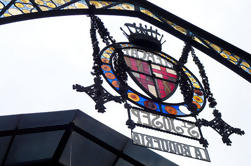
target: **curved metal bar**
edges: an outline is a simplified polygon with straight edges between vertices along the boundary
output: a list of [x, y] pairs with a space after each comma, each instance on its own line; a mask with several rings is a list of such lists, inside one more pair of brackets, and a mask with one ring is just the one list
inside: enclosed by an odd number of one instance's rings
[[[69, 15], [80, 15], [87, 14], [90, 12], [100, 15], [116, 15], [137, 17], [154, 25], [184, 41], [190, 40], [191, 45], [205, 53], [214, 59], [227, 67], [251, 83], [251, 55], [248, 53], [213, 35], [174, 15], [145, 0], [0, 0], [0, 25], [18, 21], [47, 17]], [[90, 4], [95, 6], [97, 8], [90, 10], [89, 8]], [[187, 38], [188, 34], [194, 38]]]

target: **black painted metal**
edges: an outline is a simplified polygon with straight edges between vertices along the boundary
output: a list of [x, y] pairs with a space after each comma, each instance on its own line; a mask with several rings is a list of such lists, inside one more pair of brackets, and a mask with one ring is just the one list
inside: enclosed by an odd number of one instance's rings
[[[188, 78], [184, 72], [182, 68], [182, 66], [184, 66], [187, 61], [188, 57], [191, 47], [190, 42], [187, 42], [184, 47], [182, 51], [182, 54], [179, 60], [179, 62], [177, 66], [177, 69], [179, 77], [179, 84], [181, 92], [183, 96], [184, 100], [188, 107], [188, 111], [189, 110], [192, 112], [197, 109], [197, 107], [193, 102], [192, 104], [193, 98], [193, 92], [194, 90]], [[196, 113], [195, 111], [194, 114]]]
[[4, 131], [0, 131], [0, 137], [11, 136], [17, 135], [21, 135], [33, 133], [54, 131], [61, 130], [65, 130], [67, 128], [68, 124], [64, 125], [59, 125], [44, 127], [28, 128], [22, 129], [8, 130]]
[[73, 89], [74, 89], [78, 92], [84, 92], [88, 94], [95, 102], [96, 103], [95, 108], [96, 109], [101, 113], [104, 113], [106, 108], [104, 105], [106, 103], [110, 101], [114, 101], [120, 103], [122, 103], [122, 98], [119, 96], [115, 96], [111, 95], [107, 90], [105, 90], [101, 85], [99, 93], [96, 93], [97, 89], [95, 88], [95, 84], [90, 86], [86, 87], [76, 84], [77, 85], [73, 85]]
[[50, 159], [45, 159], [41, 160], [33, 161], [24, 162], [16, 164], [12, 164], [11, 166], [66, 166], [64, 165], [63, 165]]
[[100, 64], [101, 66], [101, 61], [99, 58], [99, 51], [100, 53], [99, 43], [97, 39], [96, 33], [98, 32], [101, 38], [106, 45], [109, 45], [111, 41], [111, 43], [115, 43], [115, 41], [108, 31], [105, 27], [103, 23], [97, 16], [93, 15], [92, 11], [95, 7], [91, 6], [91, 12], [89, 15], [91, 19], [91, 26], [90, 33], [93, 49], [93, 55], [92, 53], [94, 63], [92, 68], [93, 70], [92, 74], [94, 77], [94, 84], [90, 86], [86, 87], [77, 84], [73, 85], [73, 89], [77, 89], [75, 90], [79, 92], [84, 92], [88, 94], [95, 102], [96, 103], [95, 107], [98, 111], [99, 112], [104, 113], [106, 108], [105, 108], [104, 104], [107, 102], [112, 101], [112, 100], [119, 103], [122, 103], [123, 99], [123, 97], [119, 97], [111, 95], [107, 90], [102, 87], [103, 82], [101, 78], [101, 71]]
[[[128, 100], [127, 92], [129, 88], [133, 93], [135, 93], [149, 100], [159, 103], [163, 102], [164, 104], [163, 100], [155, 97], [152, 97], [154, 95], [148, 94], [148, 92], [141, 86], [143, 85], [138, 84], [138, 86], [142, 88], [143, 91], [151, 97], [151, 98], [150, 98], [145, 95], [141, 94], [135, 90], [133, 88], [126, 85], [121, 86], [122, 88], [118, 91], [123, 99], [123, 93], [124, 91], [126, 95], [124, 99]], [[134, 48], [144, 50], [148, 50], [146, 49], [138, 46], [126, 47], [121, 48], [121, 45], [120, 48], [115, 45], [122, 44], [129, 44], [131, 43], [123, 42], [122, 43], [118, 43], [108, 46], [115, 48], [115, 50], [113, 54], [112, 54], [110, 58], [113, 59], [116, 54], [116, 51], [120, 49], [129, 48]], [[152, 108], [146, 108], [146, 106], [144, 110], [149, 112], [152, 113], [162, 115], [164, 116], [175, 117], [176, 115], [162, 113], [162, 111], [158, 112], [151, 109]], [[205, 101], [200, 109], [201, 110], [196, 112], [194, 111], [190, 113], [192, 114], [184, 115], [179, 115], [180, 117], [185, 116], [193, 116], [197, 114], [201, 111], [202, 111], [205, 106], [206, 102]], [[204, 95], [204, 89], [201, 87], [203, 87], [198, 80], [191, 72], [191, 71], [183, 66], [197, 81], [201, 88], [201, 90], [203, 93]], [[111, 63], [109, 64], [112, 66], [112, 70], [115, 74], [116, 76], [118, 75], [116, 74], [121, 72], [121, 70], [118, 70], [116, 71]], [[180, 102], [182, 103], [169, 103], [167, 104], [176, 105], [183, 105], [187, 103], [183, 102]], [[130, 71], [132, 71], [126, 67], [122, 68], [122, 70], [124, 70], [128, 72], [130, 75]], [[116, 87], [115, 89], [105, 76], [104, 73], [103, 75], [107, 81], [112, 87], [116, 92]], [[129, 101], [140, 107], [142, 107], [142, 105], [140, 105], [132, 100]], [[104, 48], [101, 52], [102, 55], [103, 51], [107, 49], [108, 48]], [[171, 58], [170, 56], [162, 52], [162, 54], [163, 54]], [[174, 59], [172, 60], [177, 63], [179, 62]], [[187, 78], [189, 77], [185, 74], [184, 77]], [[190, 104], [190, 108], [192, 108], [193, 104]], [[189, 82], [190, 86], [192, 84], [190, 80]], [[136, 82], [134, 78], [132, 76], [132, 79]], [[123, 83], [123, 81], [120, 81], [120, 83]], [[181, 72], [184, 74], [184, 73], [182, 70]], [[189, 90], [188, 88], [188, 92], [190, 92]], [[161, 106], [160, 109], [162, 109]], [[121, 89], [124, 88], [123, 90]], [[125, 54], [124, 56], [126, 56]], [[135, 59], [137, 59], [136, 57]], [[124, 59], [123, 60], [124, 62]]]
[[235, 128], [231, 126], [224, 121], [223, 121], [221, 117], [221, 113], [217, 110], [214, 110], [213, 115], [216, 117], [213, 120], [209, 121], [208, 121], [204, 119], [200, 119], [197, 121], [197, 125], [200, 126], [208, 126], [212, 128], [222, 136], [222, 142], [230, 146], [232, 142], [231, 141], [229, 138], [230, 135], [234, 133], [240, 135], [244, 135], [245, 133], [244, 131], [238, 128]]
[[42, 12], [42, 11], [37, 5], [34, 0], [30, 0], [30, 1], [34, 7], [39, 11], [37, 12]]
[[86, 138], [101, 146], [111, 152], [115, 154], [129, 162], [134, 165], [140, 166], [144, 166], [143, 164], [129, 156], [123, 153], [110, 145], [99, 139], [95, 137], [87, 132], [76, 126], [73, 127], [74, 131], [75, 131]]
[[[128, 2], [135, 5], [136, 11], [110, 10], [107, 9], [109, 6], [99, 9], [92, 9], [92, 13], [103, 15], [116, 15], [137, 17], [150, 23], [177, 37], [185, 42], [187, 39], [186, 35], [183, 34], [176, 31], [172, 28], [166, 23], [162, 22], [162, 23], [142, 13], [137, 11], [140, 6], [154, 10], [157, 15], [167, 19], [187, 29], [198, 36], [202, 38], [207, 40], [212, 41], [216, 44], [228, 50], [246, 60], [250, 62], [251, 60], [251, 55], [248, 53], [213, 35], [174, 15], [169, 12], [164, 10], [153, 4], [144, 0], [121, 0], [117, 1], [113, 0], [108, 0], [106, 1], [118, 2], [116, 3]], [[76, 9], [72, 10], [55, 10], [26, 14], [8, 17], [0, 19], [0, 25], [3, 24], [19, 21], [37, 18], [56, 16], [69, 15], [78, 15], [89, 14], [89, 9]], [[249, 74], [236, 65], [234, 65], [230, 62], [221, 57], [218, 53], [210, 48], [207, 48], [194, 41], [191, 41], [191, 45], [200, 50], [238, 74], [251, 83], [251, 78]], [[0, 12], [3, 13], [4, 9]]]
[[[154, 30], [151, 28], [153, 27], [147, 28], [147, 26], [143, 27], [141, 23], [138, 27], [136, 24], [137, 23], [130, 24], [132, 23], [125, 23], [125, 25], [128, 29], [130, 33], [131, 34], [126, 33], [122, 28], [120, 28], [128, 39], [130, 43], [141, 46], [146, 48], [151, 49], [155, 51], [161, 51], [162, 45], [163, 44], [161, 41], [163, 37], [163, 35], [160, 35], [157, 30], [158, 29]], [[133, 31], [131, 30], [134, 29]]]
[[[71, 133], [71, 130], [76, 132], [95, 143], [113, 153], [124, 159], [134, 165], [140, 166], [144, 166], [143, 164], [129, 156], [120, 151], [108, 144], [94, 136], [75, 125], [71, 123], [69, 124], [61, 125], [42, 127], [29, 128], [23, 129], [19, 129], [4, 131], [0, 131], [0, 137], [10, 136], [21, 135], [27, 134], [44, 132], [60, 130], [66, 130], [65, 133], [62, 138], [55, 153], [53, 157], [53, 161], [55, 162], [58, 161], [58, 160], [62, 153], [66, 144]], [[8, 155], [8, 152], [5, 157], [6, 159]], [[4, 162], [3, 161], [2, 166], [4, 166]]]
[[[129, 110], [132, 108], [134, 108], [138, 110], [148, 112], [148, 111], [144, 109], [145, 110], [135, 107], [133, 107], [130, 105], [127, 106], [128, 110], [128, 119], [126, 123], [129, 129], [133, 130], [136, 126], [145, 128], [150, 129], [161, 132], [178, 136], [198, 141], [201, 144], [206, 148], [209, 145], [207, 140], [203, 137], [203, 135], [201, 131], [201, 126], [203, 125], [198, 125], [197, 118], [195, 117], [196, 122], [193, 122], [188, 120], [182, 119], [175, 117], [169, 117], [176, 120], [193, 124], [195, 124], [198, 128], [200, 134], [200, 138], [196, 138], [184, 135], [177, 133], [176, 133], [169, 131], [156, 128], [142, 124], [135, 123], [131, 118], [131, 114]], [[151, 114], [155, 114], [157, 113], [153, 113]]]
[[72, 123], [70, 123], [66, 128], [64, 133], [56, 150], [54, 153], [53, 157], [53, 161], [59, 161], [60, 158], [65, 148], [69, 138], [70, 138], [70, 137], [72, 133], [72, 129], [74, 124]]
[[11, 139], [8, 145], [6, 153], [5, 152], [4, 157], [2, 161], [1, 166], [4, 166], [8, 157], [10, 150], [10, 149], [15, 138], [15, 136], [14, 134], [11, 138]]

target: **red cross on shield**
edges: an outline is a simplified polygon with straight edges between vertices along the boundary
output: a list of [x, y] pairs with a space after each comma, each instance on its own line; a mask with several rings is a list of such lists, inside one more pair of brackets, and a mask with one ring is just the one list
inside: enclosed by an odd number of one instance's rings
[[[177, 72], [172, 68], [158, 64], [155, 64], [151, 62], [136, 58], [127, 56], [124, 57], [125, 61], [127, 65], [130, 69], [130, 75], [132, 78], [136, 83], [145, 93], [154, 98], [161, 99], [159, 100], [164, 100], [168, 98], [173, 94], [177, 87]], [[172, 66], [174, 65], [169, 65]]]

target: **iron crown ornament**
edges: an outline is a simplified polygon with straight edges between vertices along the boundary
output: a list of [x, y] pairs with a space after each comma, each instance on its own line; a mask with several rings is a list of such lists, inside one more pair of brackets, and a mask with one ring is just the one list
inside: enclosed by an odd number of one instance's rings
[[[203, 65], [200, 61], [190, 43], [194, 36], [189, 33], [179, 61], [162, 51], [163, 35], [153, 28], [134, 23], [125, 23], [126, 30], [120, 28], [129, 41], [127, 42], [116, 42], [105, 27], [102, 21], [96, 16], [90, 13], [91, 23], [91, 28], [90, 32], [92, 41], [93, 51], [93, 70], [91, 74], [94, 76], [94, 84], [90, 86], [86, 87], [77, 84], [72, 86], [76, 91], [87, 93], [96, 103], [95, 109], [99, 112], [104, 113], [106, 109], [104, 105], [106, 102], [113, 101], [120, 103], [124, 103], [124, 107], [127, 109], [128, 117], [126, 124], [132, 133], [132, 139], [134, 144], [148, 147], [184, 156], [206, 161], [210, 161], [206, 147], [208, 147], [208, 142], [204, 137], [202, 131], [202, 126], [208, 126], [212, 128], [222, 136], [222, 141], [228, 145], [231, 145], [230, 135], [234, 133], [241, 135], [245, 134], [241, 129], [232, 127], [221, 118], [221, 114], [216, 108], [217, 103], [210, 89], [208, 78]], [[202, 148], [196, 147], [139, 133], [133, 130], [138, 127], [145, 128], [152, 130], [182, 137], [197, 141], [204, 147]], [[210, 121], [198, 118], [200, 112], [204, 109], [207, 99], [209, 103], [209, 107], [214, 109], [213, 114], [216, 117]], [[199, 80], [185, 65], [187, 62], [190, 51], [194, 62], [197, 66], [201, 77], [202, 83]], [[176, 103], [171, 103], [167, 101], [175, 92], [179, 87], [184, 101]], [[102, 76], [107, 82], [119, 95], [115, 96], [110, 93], [102, 86], [103, 81]], [[100, 50], [97, 38], [97, 31], [107, 47]], [[187, 120], [186, 117], [189, 117], [195, 120]], [[156, 142], [163, 142], [155, 145], [153, 139]], [[141, 121], [145, 119], [144, 123]]]

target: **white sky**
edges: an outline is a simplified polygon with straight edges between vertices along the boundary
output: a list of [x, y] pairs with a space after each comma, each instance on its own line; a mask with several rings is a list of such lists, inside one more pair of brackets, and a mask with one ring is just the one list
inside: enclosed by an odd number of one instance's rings
[[[82, 85], [87, 86], [92, 84], [92, 77], [90, 73], [92, 65], [92, 51], [89, 36], [89, 18], [85, 16], [68, 16], [33, 20], [1, 25], [0, 30], [0, 34], [1, 38], [0, 43], [1, 48], [0, 75], [1, 79], [0, 86], [0, 114], [4, 115], [26, 113], [56, 111], [58, 110], [79, 109], [120, 132], [130, 137], [130, 132], [125, 123], [127, 116], [126, 110], [120, 105], [112, 102], [107, 105], [107, 112], [104, 114], [99, 114], [94, 108], [94, 103], [85, 93], [78, 93], [72, 90], [72, 84], [78, 83]], [[223, 144], [220, 137], [216, 132], [209, 128], [203, 128], [204, 134], [209, 142], [209, 152], [212, 162], [210, 163], [174, 155], [167, 153], [159, 153], [172, 161], [180, 165], [191, 166], [218, 166], [225, 165], [232, 166], [239, 165], [246, 166], [250, 165], [249, 157], [251, 156], [250, 150], [251, 146], [250, 107], [251, 87], [249, 83], [234, 73], [199, 51], [195, 51], [205, 66], [209, 79], [212, 91], [218, 103], [218, 109], [222, 112], [224, 120], [234, 127], [239, 127], [247, 133], [243, 136], [235, 135], [229, 136], [232, 141], [232, 146], [227, 146]], [[182, 18], [225, 40], [250, 53], [251, 51], [249, 39], [251, 37], [250, 33], [251, 25], [249, 21], [251, 1], [243, 0], [236, 1], [232, 0], [227, 0], [215, 1], [217, 0], [205, 1], [198, 0], [182, 1], [158, 0], [157, 2], [151, 0], [161, 7]], [[139, 19], [128, 19], [128, 17], [102, 16], [103, 21], [117, 41], [127, 41], [118, 28], [126, 22], [139, 22]], [[167, 41], [164, 45], [164, 51], [177, 59], [179, 58], [183, 43], [167, 34], [164, 34]], [[201, 116], [210, 120], [212, 110], [206, 107]], [[196, 73], [196, 68], [189, 63], [187, 67]]]

